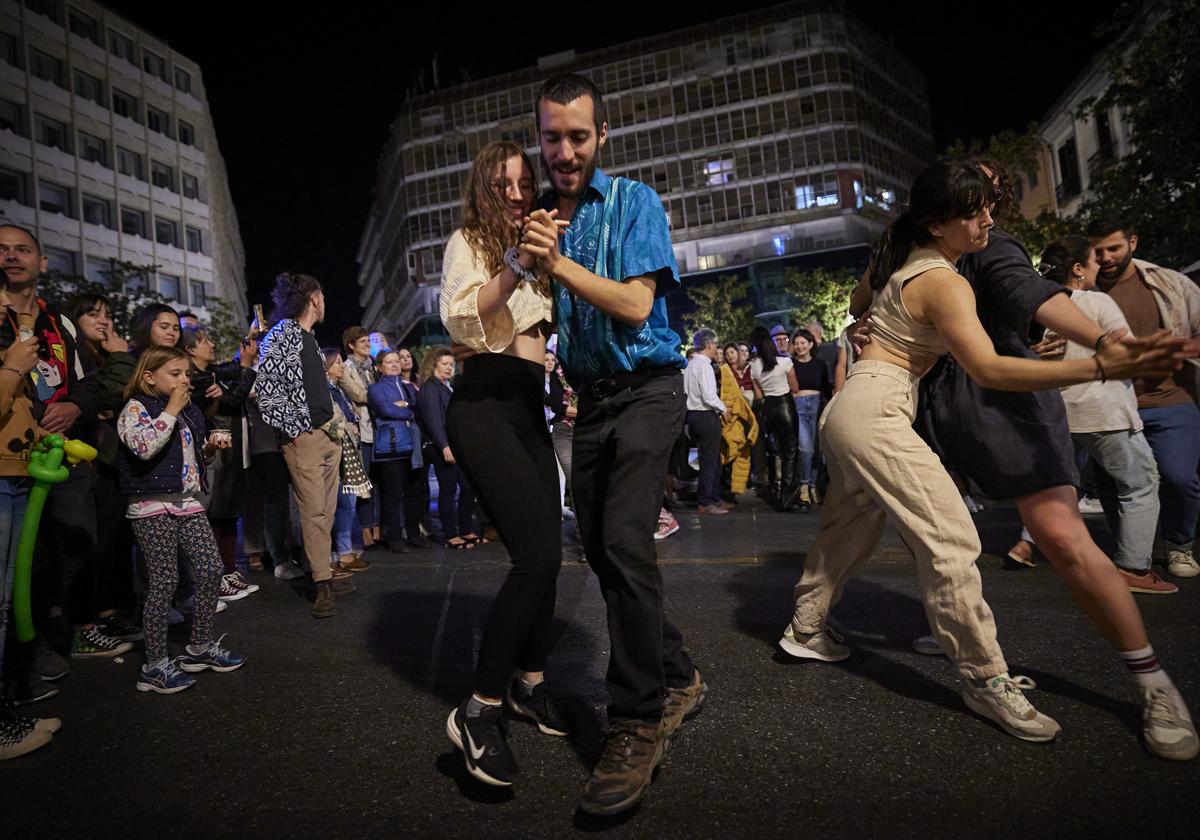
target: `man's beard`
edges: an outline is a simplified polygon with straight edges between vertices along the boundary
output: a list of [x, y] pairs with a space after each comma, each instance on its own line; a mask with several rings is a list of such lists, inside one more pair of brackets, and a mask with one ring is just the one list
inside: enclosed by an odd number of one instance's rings
[[1124, 259], [1115, 265], [1111, 272], [1101, 267], [1100, 276], [1104, 279], [1110, 281], [1115, 281], [1123, 276], [1133, 258], [1132, 248]]
[[543, 155], [541, 159], [543, 166], [549, 175], [552, 186], [558, 193], [559, 197], [575, 200], [581, 198], [591, 182], [597, 167], [596, 158], [592, 159], [587, 166], [582, 169], [579, 187], [576, 191], [570, 193], [559, 190], [554, 180], [555, 172], [554, 168], [548, 163]]

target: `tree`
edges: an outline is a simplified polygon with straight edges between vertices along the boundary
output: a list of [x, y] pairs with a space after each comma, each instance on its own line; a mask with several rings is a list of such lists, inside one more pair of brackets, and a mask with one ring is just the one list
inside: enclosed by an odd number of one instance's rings
[[816, 321], [822, 324], [832, 338], [839, 333], [848, 315], [851, 292], [859, 281], [859, 277], [850, 269], [836, 269], [818, 268], [806, 271], [790, 268], [785, 273], [785, 287], [797, 302], [792, 314], [793, 322], [799, 324]]
[[102, 272], [108, 283], [98, 283], [81, 276], [52, 272], [41, 276], [38, 286], [39, 294], [57, 307], [62, 307], [71, 296], [78, 293], [86, 293], [106, 296], [109, 301], [115, 329], [120, 335], [127, 335], [129, 325], [134, 313], [147, 304], [166, 302], [162, 295], [145, 287], [149, 278], [155, 276], [158, 267], [151, 265], [138, 265], [127, 262], [117, 262], [109, 269]]
[[693, 333], [702, 328], [712, 329], [721, 341], [733, 341], [747, 339], [757, 324], [751, 305], [746, 299], [746, 283], [735, 275], [724, 275], [714, 281], [689, 285], [686, 290], [687, 297], [696, 308], [682, 317], [689, 331]]
[[[1200, 131], [1200, 115], [1195, 102], [1200, 86], [1200, 19], [1192, 0], [1157, 0], [1143, 7], [1127, 4], [1100, 34], [1119, 41], [1107, 55], [1107, 68], [1113, 82], [1098, 100], [1084, 104], [1084, 113], [1097, 114], [1118, 108], [1131, 133], [1131, 152], [1093, 177], [1090, 187], [1092, 194], [1080, 211], [1088, 220], [1107, 215], [1129, 220], [1139, 235], [1139, 254], [1167, 266], [1180, 268], [1200, 259]], [[1126, 32], [1136, 32], [1131, 38], [1119, 37]]]
[[231, 306], [223, 298], [212, 301], [206, 301], [205, 308], [209, 311], [209, 316], [204, 323], [207, 334], [216, 347], [216, 358], [220, 360], [232, 358], [240, 348], [241, 342], [248, 331], [237, 319]]

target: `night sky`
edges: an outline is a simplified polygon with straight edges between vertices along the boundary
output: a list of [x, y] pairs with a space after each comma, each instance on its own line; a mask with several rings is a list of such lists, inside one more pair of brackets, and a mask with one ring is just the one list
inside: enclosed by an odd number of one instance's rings
[[[458, 78], [462, 67], [475, 79], [535, 64], [538, 56], [573, 48], [579, 53], [722, 17], [720, 12], [680, 12], [675, 8], [614, 0], [599, 4], [544, 6], [513, 3], [513, 9], [555, 9], [553, 19], [529, 24], [514, 13], [506, 23], [493, 8], [483, 18], [462, 14], [429, 19], [407, 9], [348, 3], [340, 20], [326, 7], [317, 16], [300, 12], [296, 4], [109, 2], [114, 9], [200, 64], [246, 248], [249, 302], [267, 304], [272, 277], [281, 270], [305, 271], [319, 277], [327, 289], [327, 321], [319, 331], [322, 341], [337, 344], [341, 329], [359, 319], [356, 250], [371, 201], [377, 160], [407, 89], [421, 71], [428, 78], [436, 54], [444, 85]], [[1006, 128], [1019, 129], [1040, 118], [1099, 48], [1091, 32], [1119, 6], [1115, 0], [1056, 2], [1013, 0], [1007, 3], [913, 2], [884, 4], [849, 0], [847, 8], [893, 44], [926, 75], [938, 150], [958, 139], [984, 138]], [[775, 5], [745, 0], [738, 11]], [[539, 41], [532, 33], [549, 31], [556, 36]]]

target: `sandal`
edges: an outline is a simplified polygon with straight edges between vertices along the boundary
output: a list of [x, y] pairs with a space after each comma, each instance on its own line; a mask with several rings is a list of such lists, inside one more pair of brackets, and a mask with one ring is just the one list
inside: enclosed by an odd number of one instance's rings
[[[464, 537], [456, 537], [445, 541], [444, 544], [446, 548], [457, 550], [470, 549], [474, 549], [474, 542]], [[460, 540], [457, 542], [453, 541], [455, 540]]]
[[473, 546], [477, 544], [486, 544], [490, 542], [488, 538], [479, 536], [478, 534], [470, 533], [461, 537], [465, 542]]

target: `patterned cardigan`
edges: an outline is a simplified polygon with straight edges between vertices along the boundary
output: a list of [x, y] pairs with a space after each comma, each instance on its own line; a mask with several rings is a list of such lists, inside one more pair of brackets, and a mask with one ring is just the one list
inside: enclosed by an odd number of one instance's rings
[[278, 322], [263, 339], [260, 346], [261, 360], [255, 385], [259, 407], [264, 421], [288, 439], [293, 439], [313, 429], [303, 379], [303, 366], [301, 354], [303, 343], [302, 329], [294, 319], [285, 319]]

